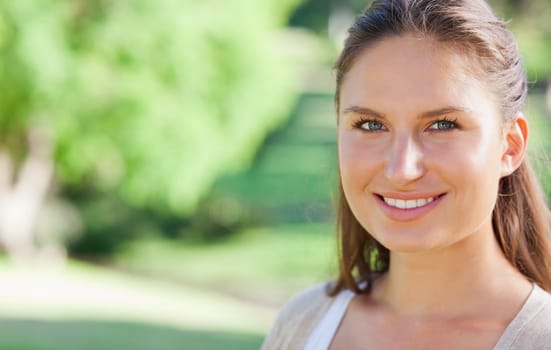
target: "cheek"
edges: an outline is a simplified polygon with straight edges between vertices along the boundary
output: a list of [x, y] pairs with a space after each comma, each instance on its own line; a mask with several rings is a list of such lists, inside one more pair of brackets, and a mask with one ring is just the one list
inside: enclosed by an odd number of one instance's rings
[[463, 138], [460, 142], [455, 142], [433, 151], [432, 155], [426, 159], [435, 159], [434, 163], [428, 168], [433, 168], [439, 175], [440, 179], [447, 183], [453, 188], [462, 207], [469, 208], [477, 207], [475, 211], [484, 216], [487, 211], [492, 209], [496, 201], [501, 169], [501, 148], [499, 139], [490, 134], [486, 135], [482, 133]]
[[351, 132], [339, 132], [338, 139], [338, 160], [341, 183], [345, 196], [350, 206], [354, 207], [355, 202], [353, 193], [359, 191], [354, 189], [359, 187], [361, 188], [366, 176], [366, 165], [364, 160], [365, 156], [363, 153], [364, 152], [355, 140]]
[[360, 152], [356, 146], [354, 142], [345, 136], [339, 134], [338, 145], [338, 156], [339, 168], [341, 175], [348, 176], [349, 172], [354, 172], [354, 165], [358, 165], [359, 162], [354, 162], [354, 160], [358, 160]]
[[351, 185], [367, 181], [373, 174], [384, 155], [384, 151], [381, 149], [380, 142], [367, 142], [362, 138], [360, 134], [353, 131], [339, 132], [338, 147], [339, 169], [344, 182], [343, 186], [351, 182]]
[[463, 137], [455, 139], [446, 144], [437, 145], [430, 150], [430, 154], [426, 159], [437, 159], [437, 163], [444, 167], [453, 171], [456, 175], [471, 176], [477, 175], [482, 178], [490, 179], [495, 178], [498, 180], [501, 166], [501, 145], [498, 137], [489, 132], [474, 132]]

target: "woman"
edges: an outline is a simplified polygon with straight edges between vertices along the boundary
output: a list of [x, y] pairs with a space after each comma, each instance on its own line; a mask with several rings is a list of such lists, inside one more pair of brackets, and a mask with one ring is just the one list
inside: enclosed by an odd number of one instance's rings
[[336, 282], [311, 289], [298, 296], [285, 307], [264, 344], [264, 349], [503, 349], [551, 349], [551, 281], [550, 214], [543, 194], [525, 156], [528, 130], [522, 111], [527, 92], [526, 79], [512, 35], [483, 0], [381, 0], [373, 3], [351, 28], [343, 50], [336, 64], [340, 195], [339, 216], [340, 272]]

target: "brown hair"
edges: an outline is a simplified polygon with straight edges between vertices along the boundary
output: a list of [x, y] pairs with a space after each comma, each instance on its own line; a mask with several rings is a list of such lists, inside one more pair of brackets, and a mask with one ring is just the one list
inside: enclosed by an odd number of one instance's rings
[[[527, 93], [527, 81], [515, 40], [503, 21], [498, 19], [484, 0], [376, 0], [355, 22], [350, 29], [343, 49], [335, 64], [337, 86], [335, 100], [338, 114], [340, 88], [345, 76], [361, 52], [384, 38], [406, 34], [429, 36], [466, 54], [472, 63], [473, 74], [477, 75], [496, 96], [505, 122], [514, 119], [523, 109]], [[496, 238], [507, 260], [530, 280], [551, 292], [551, 214], [547, 206], [545, 196], [527, 158], [516, 171], [500, 180], [498, 196], [492, 216], [492, 223]], [[339, 275], [329, 294], [334, 295], [346, 287], [358, 293], [369, 293], [371, 283], [362, 284], [357, 282], [369, 282], [388, 269], [390, 256], [389, 250], [376, 241], [361, 225], [353, 214], [347, 202], [340, 184], [337, 220], [339, 243]]]

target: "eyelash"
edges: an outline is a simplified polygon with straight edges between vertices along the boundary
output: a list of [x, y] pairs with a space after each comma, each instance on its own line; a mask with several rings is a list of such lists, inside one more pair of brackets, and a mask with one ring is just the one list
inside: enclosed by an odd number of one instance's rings
[[363, 125], [369, 122], [375, 122], [381, 124], [382, 127], [384, 127], [383, 123], [376, 119], [373, 119], [364, 117], [360, 117], [360, 119], [354, 123], [354, 127], [361, 130], [368, 132], [374, 132], [383, 131], [381, 130], [367, 130], [363, 128]]
[[447, 117], [442, 118], [444, 119], [437, 120], [432, 123], [429, 127], [429, 129], [434, 125], [439, 124], [437, 123], [445, 122], [451, 124], [451, 126], [450, 128], [442, 129], [434, 129], [437, 131], [446, 131], [456, 129], [458, 128], [457, 122], [457, 118], [451, 119]]
[[[453, 130], [458, 128], [457, 122], [457, 118], [451, 119], [447, 117], [442, 118], [431, 123], [427, 129], [435, 131], [446, 131]], [[384, 128], [384, 124], [378, 120], [369, 118], [362, 117], [352, 125], [356, 128], [366, 132], [377, 132], [384, 131], [384, 129], [372, 130], [363, 129], [363, 125], [369, 122], [373, 122], [378, 123]], [[450, 123], [451, 127], [443, 129], [431, 129], [431, 127], [442, 122]]]

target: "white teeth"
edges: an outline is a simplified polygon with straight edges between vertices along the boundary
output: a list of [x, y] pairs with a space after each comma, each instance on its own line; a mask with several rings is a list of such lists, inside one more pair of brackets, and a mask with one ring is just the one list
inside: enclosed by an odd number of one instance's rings
[[417, 207], [423, 206], [427, 204], [427, 199], [418, 199], [416, 202]]
[[406, 201], [404, 200], [396, 199], [396, 204], [395, 206], [401, 209], [405, 209], [407, 208], [406, 205]]
[[392, 198], [383, 197], [384, 201], [390, 206], [399, 208], [400, 209], [411, 209], [421, 207], [426, 205], [432, 202], [435, 198], [435, 197], [426, 198], [409, 200], [396, 199]]

